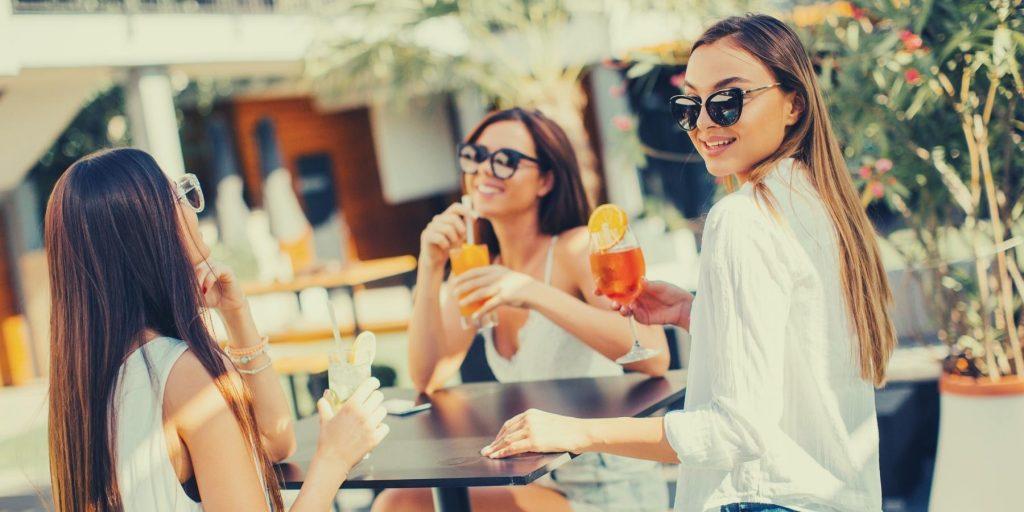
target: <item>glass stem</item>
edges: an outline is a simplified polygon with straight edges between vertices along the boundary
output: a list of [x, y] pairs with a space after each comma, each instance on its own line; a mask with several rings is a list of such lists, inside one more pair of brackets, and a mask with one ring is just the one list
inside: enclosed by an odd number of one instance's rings
[[639, 337], [634, 317], [631, 315], [628, 317], [630, 329], [634, 340], [634, 344], [637, 348], [640, 346]]

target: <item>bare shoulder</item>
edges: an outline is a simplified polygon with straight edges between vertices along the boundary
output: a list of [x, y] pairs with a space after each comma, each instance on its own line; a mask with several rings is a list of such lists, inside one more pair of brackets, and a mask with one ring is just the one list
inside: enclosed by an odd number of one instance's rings
[[165, 395], [165, 401], [172, 403], [181, 403], [183, 399], [187, 399], [205, 387], [214, 384], [213, 378], [202, 364], [198, 357], [190, 350], [185, 350], [171, 368], [166, 382]]
[[[190, 350], [186, 350], [177, 360], [169, 372], [164, 393], [164, 407], [165, 415], [173, 420], [179, 429], [188, 428], [192, 418], [208, 417], [221, 411], [228, 411], [228, 404], [217, 387], [215, 378], [210, 374], [197, 355]], [[229, 370], [228, 375], [233, 384], [238, 385], [240, 379]], [[226, 363], [229, 369], [231, 363]]]
[[585, 225], [565, 231], [560, 235], [555, 248], [555, 266], [558, 271], [571, 277], [574, 287], [580, 287], [589, 286], [590, 281], [589, 252], [589, 234]]
[[589, 235], [586, 226], [579, 226], [565, 231], [559, 235], [559, 239], [556, 245], [556, 257], [563, 261], [568, 261], [577, 262], [581, 261], [586, 262], [589, 254]]

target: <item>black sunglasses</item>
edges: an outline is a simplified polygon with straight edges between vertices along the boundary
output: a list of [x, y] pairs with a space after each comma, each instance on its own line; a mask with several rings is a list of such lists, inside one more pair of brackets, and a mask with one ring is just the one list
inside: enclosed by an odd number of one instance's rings
[[539, 163], [537, 159], [510, 148], [501, 148], [492, 152], [485, 146], [479, 144], [461, 143], [457, 145], [457, 157], [461, 172], [465, 174], [475, 174], [480, 163], [489, 160], [492, 172], [495, 177], [502, 180], [506, 180], [512, 177], [517, 170], [522, 160]]
[[699, 96], [685, 95], [676, 95], [669, 99], [671, 113], [678, 125], [685, 131], [691, 131], [696, 128], [702, 106], [705, 105], [710, 119], [720, 126], [730, 126], [738, 122], [741, 114], [745, 95], [768, 89], [781, 85], [781, 82], [745, 90], [738, 88], [730, 88], [717, 91], [709, 95], [703, 102]]

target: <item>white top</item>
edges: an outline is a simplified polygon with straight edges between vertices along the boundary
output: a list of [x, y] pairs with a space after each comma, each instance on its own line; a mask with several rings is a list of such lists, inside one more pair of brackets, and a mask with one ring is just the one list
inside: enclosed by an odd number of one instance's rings
[[[498, 382], [512, 382], [589, 377], [615, 376], [624, 374], [622, 367], [607, 358], [540, 313], [530, 310], [526, 322], [518, 332], [519, 348], [510, 360], [501, 355], [494, 346], [493, 327], [482, 330], [485, 342], [486, 359]], [[551, 239], [546, 261], [544, 282], [550, 285], [553, 268], [554, 250], [558, 236]]]
[[116, 462], [116, 475], [125, 512], [144, 511], [194, 512], [203, 510], [201, 504], [194, 501], [185, 494], [170, 460], [163, 428], [163, 400], [165, 384], [171, 369], [180, 356], [188, 349], [184, 341], [160, 336], [150, 341], [130, 355], [122, 366], [112, 402], [116, 412], [116, 426], [114, 431]]
[[837, 243], [832, 223], [800, 164], [788, 159], [775, 168], [765, 182], [774, 195], [781, 222], [756, 202], [750, 184], [719, 201], [708, 215], [703, 240], [698, 293], [692, 307], [692, 336], [685, 409], [667, 414], [664, 421], [668, 439], [681, 461], [675, 511], [717, 511], [721, 505], [737, 502], [771, 503], [801, 511], [881, 511], [877, 426], [873, 386], [859, 377], [856, 334], [848, 321], [840, 280]]

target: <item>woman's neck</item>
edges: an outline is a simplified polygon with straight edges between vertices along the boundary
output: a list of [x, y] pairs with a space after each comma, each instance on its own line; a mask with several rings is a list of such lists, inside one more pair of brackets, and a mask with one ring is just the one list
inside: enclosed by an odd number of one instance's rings
[[541, 251], [536, 250], [539, 244], [551, 237], [540, 232], [538, 215], [535, 211], [529, 214], [492, 220], [492, 226], [500, 248], [502, 263], [507, 267], [514, 270], [521, 270], [529, 266]]

